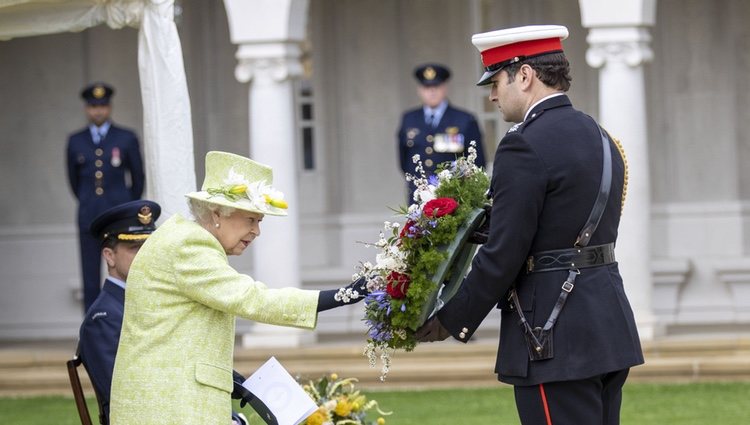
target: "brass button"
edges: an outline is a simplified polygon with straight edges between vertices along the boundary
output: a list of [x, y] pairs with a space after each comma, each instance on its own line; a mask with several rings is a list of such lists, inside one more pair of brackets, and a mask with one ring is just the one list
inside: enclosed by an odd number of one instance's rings
[[103, 154], [103, 150], [101, 148], [97, 148], [95, 151], [95, 155], [98, 156], [102, 156]]
[[432, 167], [433, 165], [433, 161], [431, 159], [427, 159], [424, 164], [428, 167]]
[[95, 177], [98, 179], [101, 179], [103, 176], [103, 172], [99, 170], [98, 169], [95, 173]]
[[407, 140], [406, 144], [408, 148], [409, 146], [410, 148], [414, 146], [414, 144], [413, 140]]
[[464, 327], [463, 329], [462, 327], [462, 332], [467, 333], [465, 332], [469, 332], [468, 328]]
[[460, 338], [463, 339], [467, 336], [466, 335], [464, 332], [460, 332], [459, 335]]
[[100, 194], [101, 196], [104, 192], [103, 188], [99, 187], [97, 187], [95, 191], [96, 194], [100, 196]]
[[98, 159], [95, 161], [95, 165], [97, 168], [101, 168], [103, 164], [102, 160]]
[[432, 154], [433, 153], [433, 149], [430, 147], [426, 147], [425, 151], [427, 155], [428, 154]]
[[427, 141], [429, 142], [433, 142], [434, 138], [433, 135], [428, 135], [426, 138]]

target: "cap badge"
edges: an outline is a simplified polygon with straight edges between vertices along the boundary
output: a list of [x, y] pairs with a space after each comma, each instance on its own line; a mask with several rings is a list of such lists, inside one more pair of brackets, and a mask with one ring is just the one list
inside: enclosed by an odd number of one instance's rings
[[100, 99], [104, 97], [106, 93], [105, 88], [101, 86], [97, 86], [93, 89], [92, 93], [93, 97], [97, 99]]
[[428, 67], [424, 70], [423, 75], [423, 77], [427, 80], [434, 80], [437, 74], [433, 67]]
[[145, 225], [151, 224], [152, 220], [152, 214], [151, 209], [149, 206], [145, 205], [140, 208], [138, 215], [138, 218], [139, 222]]

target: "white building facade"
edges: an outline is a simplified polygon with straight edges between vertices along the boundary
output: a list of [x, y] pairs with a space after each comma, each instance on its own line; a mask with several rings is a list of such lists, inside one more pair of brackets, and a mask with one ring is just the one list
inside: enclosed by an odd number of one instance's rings
[[[750, 167], [743, 166], [750, 160], [750, 92], [746, 75], [750, 75], [750, 3], [740, 0], [516, 1], [504, 0], [385, 0], [381, 2], [317, 0], [234, 0], [212, 1], [178, 0], [178, 23], [191, 102], [196, 181], [202, 182], [205, 151], [224, 150], [250, 156], [273, 166], [276, 183], [292, 201], [290, 217], [264, 220], [264, 234], [251, 253], [231, 260], [236, 267], [273, 286], [330, 287], [347, 282], [359, 261], [372, 259], [374, 252], [359, 242], [374, 241], [391, 208], [403, 203], [405, 186], [398, 168], [396, 134], [401, 112], [418, 104], [412, 70], [419, 62], [438, 61], [452, 68], [450, 102], [476, 113], [484, 130], [484, 147], [490, 158], [509, 124], [502, 122], [485, 89], [473, 85], [481, 73], [478, 53], [469, 42], [472, 33], [528, 24], [560, 24], [569, 27], [570, 37], [563, 44], [572, 65], [573, 84], [569, 94], [576, 108], [588, 112], [623, 141], [630, 169], [630, 181], [617, 253], [643, 338], [749, 333], [750, 324]], [[78, 92], [88, 81], [103, 80], [115, 85], [113, 120], [143, 135], [143, 116], [137, 69], [137, 31], [99, 27], [83, 31], [0, 41], [0, 194], [0, 340], [75, 338], [81, 318], [75, 204], [65, 177], [64, 154], [67, 135], [85, 124]], [[247, 343], [302, 344], [364, 334], [359, 305], [324, 313], [314, 334], [262, 328], [243, 321], [238, 328]], [[499, 323], [495, 315], [483, 324], [484, 333], [495, 333]], [[146, 179], [159, 179], [157, 168]]]

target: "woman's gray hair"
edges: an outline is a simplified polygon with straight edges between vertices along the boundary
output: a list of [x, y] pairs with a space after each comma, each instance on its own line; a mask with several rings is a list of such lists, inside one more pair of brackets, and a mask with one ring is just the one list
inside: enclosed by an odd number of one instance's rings
[[188, 198], [188, 203], [190, 211], [196, 221], [202, 224], [211, 224], [211, 216], [214, 211], [218, 212], [220, 216], [227, 217], [231, 215], [236, 210], [235, 208], [216, 204], [203, 200]]

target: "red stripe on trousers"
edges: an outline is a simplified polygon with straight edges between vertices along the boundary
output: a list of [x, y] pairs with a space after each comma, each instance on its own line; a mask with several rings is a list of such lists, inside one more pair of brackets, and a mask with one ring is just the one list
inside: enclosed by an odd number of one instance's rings
[[552, 422], [547, 401], [546, 393], [542, 384], [539, 385], [540, 390], [543, 407], [546, 418], [546, 425], [552, 425]]

